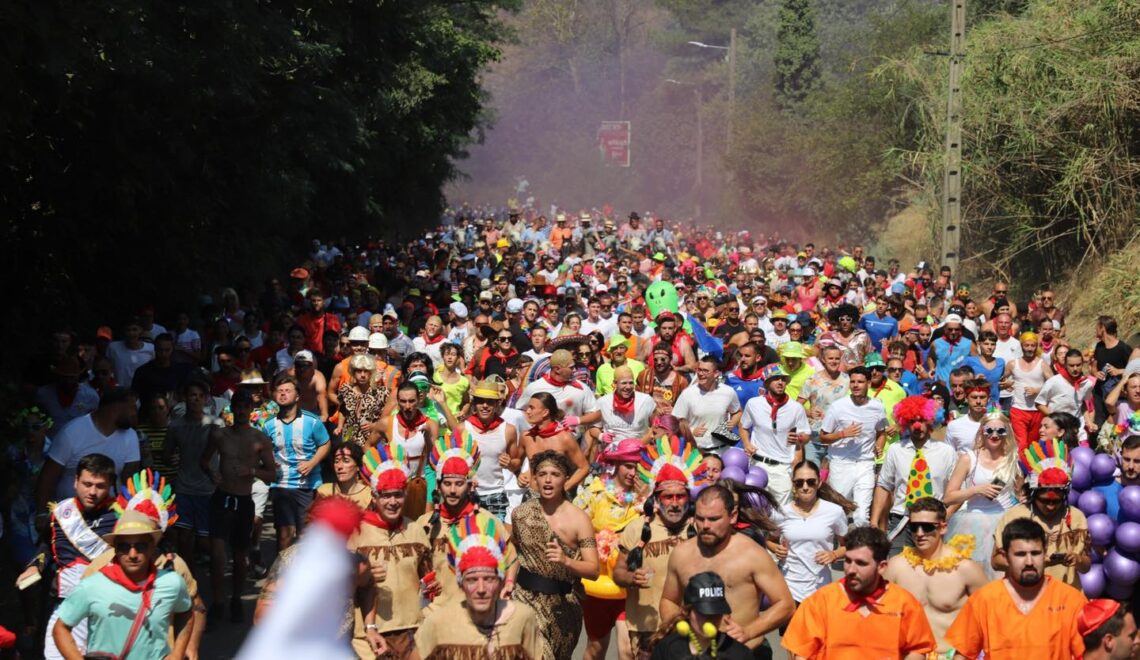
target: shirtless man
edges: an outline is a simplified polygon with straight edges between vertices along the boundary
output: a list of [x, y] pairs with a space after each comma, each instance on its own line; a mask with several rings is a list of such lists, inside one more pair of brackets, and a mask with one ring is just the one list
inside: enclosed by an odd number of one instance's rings
[[[556, 401], [549, 393], [539, 392], [530, 397], [525, 405], [524, 412], [528, 423], [531, 427], [523, 436], [523, 448], [528, 460], [532, 461], [535, 456], [541, 452], [551, 450], [560, 452], [567, 456], [575, 469], [566, 482], [565, 487], [569, 493], [589, 475], [589, 464], [578, 443], [564, 425], [559, 423], [556, 418], [558, 410]], [[525, 488], [530, 485], [530, 472], [525, 472], [519, 475], [519, 484]], [[577, 423], [577, 418], [566, 418], [562, 421]]]
[[[234, 564], [232, 579], [231, 621], [243, 622], [244, 614], [240, 598], [246, 577], [248, 552], [255, 515], [252, 488], [255, 477], [269, 484], [276, 478], [276, 467], [271, 443], [265, 434], [251, 426], [250, 420], [254, 407], [254, 397], [247, 388], [239, 388], [231, 398], [234, 426], [214, 428], [211, 433], [199, 461], [201, 470], [210, 476], [217, 487], [210, 501], [210, 530], [211, 580], [214, 612], [220, 611], [224, 597], [224, 574], [226, 559], [226, 541], [231, 544]], [[217, 470], [211, 465], [215, 453], [219, 454]]]
[[938, 499], [927, 497], [916, 500], [911, 506], [908, 526], [915, 544], [889, 560], [884, 576], [887, 580], [904, 588], [916, 597], [923, 607], [938, 644], [938, 654], [944, 654], [949, 648], [944, 639], [945, 633], [970, 595], [988, 582], [982, 567], [969, 558], [972, 546], [963, 547], [954, 542], [960, 537], [951, 540], [951, 546], [942, 541], [947, 528], [945, 504]]
[[[660, 620], [669, 621], [680, 614], [684, 586], [696, 574], [711, 570], [721, 576], [727, 588], [726, 596], [733, 615], [725, 617], [721, 630], [752, 649], [755, 657], [771, 657], [771, 651], [767, 646], [765, 635], [786, 623], [791, 617], [794, 607], [791, 594], [778, 568], [767, 551], [746, 536], [734, 533], [738, 512], [731, 492], [722, 486], [714, 485], [702, 490], [696, 501], [694, 519], [697, 536], [677, 544], [669, 559], [666, 578], [659, 607]], [[768, 609], [760, 611], [761, 601], [766, 594], [770, 602]]]
[[312, 353], [306, 349], [297, 353], [294, 357], [294, 371], [299, 384], [300, 404], [301, 408], [319, 416], [322, 422], [328, 421], [328, 399], [326, 395], [327, 383], [324, 375], [316, 368]]

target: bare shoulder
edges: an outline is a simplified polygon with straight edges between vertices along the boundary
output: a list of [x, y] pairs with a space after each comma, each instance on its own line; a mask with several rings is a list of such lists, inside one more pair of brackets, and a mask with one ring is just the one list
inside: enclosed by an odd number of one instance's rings
[[908, 567], [909, 565], [903, 556], [900, 554], [889, 559], [887, 568], [885, 569], [884, 576], [888, 581], [897, 582], [899, 578]]

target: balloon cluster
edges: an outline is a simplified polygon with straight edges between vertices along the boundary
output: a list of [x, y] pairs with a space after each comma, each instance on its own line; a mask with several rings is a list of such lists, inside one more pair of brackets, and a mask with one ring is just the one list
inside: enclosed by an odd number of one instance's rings
[[[721, 459], [724, 464], [724, 468], [720, 475], [721, 479], [730, 480], [759, 489], [766, 488], [769, 478], [768, 472], [758, 465], [750, 465], [750, 460], [746, 452], [738, 447], [732, 447], [721, 453]], [[763, 508], [764, 504], [759, 500], [757, 495], [749, 492], [748, 499], [753, 508]]]
[[1140, 579], [1140, 486], [1133, 485], [1122, 488], [1117, 495], [1119, 509], [1115, 521], [1108, 513], [1108, 502], [1102, 489], [1113, 486], [1116, 460], [1110, 454], [1096, 453], [1089, 447], [1078, 447], [1072, 450], [1073, 467], [1069, 504], [1078, 508], [1086, 515], [1093, 550], [1093, 563], [1089, 571], [1079, 576], [1083, 591], [1088, 598], [1108, 597], [1118, 600], [1129, 600], [1136, 584]]

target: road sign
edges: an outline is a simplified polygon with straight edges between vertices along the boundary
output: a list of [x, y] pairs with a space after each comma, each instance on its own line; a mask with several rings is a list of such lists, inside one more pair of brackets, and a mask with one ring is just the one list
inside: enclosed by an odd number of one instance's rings
[[603, 161], [606, 165], [622, 167], [630, 167], [631, 159], [631, 121], [603, 121], [598, 132], [598, 142]]

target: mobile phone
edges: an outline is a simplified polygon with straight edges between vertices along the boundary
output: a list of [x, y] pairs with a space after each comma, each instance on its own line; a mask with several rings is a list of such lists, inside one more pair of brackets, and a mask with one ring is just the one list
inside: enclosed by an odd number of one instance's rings
[[1004, 480], [1003, 480], [999, 478], [995, 478], [991, 483], [996, 486], [1000, 487], [1004, 487], [1005, 483]]
[[1060, 563], [1065, 560], [1066, 554], [1058, 552], [1056, 553], [1051, 553], [1049, 557], [1049, 561], [1053, 563]]

